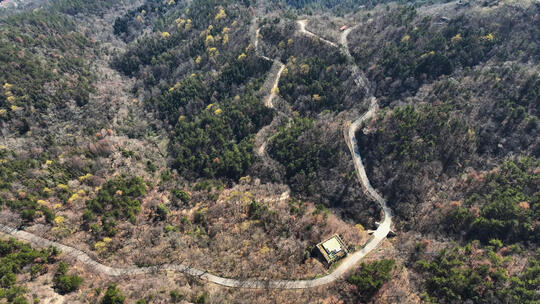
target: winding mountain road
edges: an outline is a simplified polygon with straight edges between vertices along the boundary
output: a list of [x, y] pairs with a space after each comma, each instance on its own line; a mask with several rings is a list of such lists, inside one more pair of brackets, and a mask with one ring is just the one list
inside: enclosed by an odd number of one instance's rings
[[317, 39], [333, 47], [339, 47], [337, 44], [321, 37], [307, 30], [306, 31], [307, 20], [305, 19], [301, 20], [298, 20], [297, 23], [299, 26], [299, 32], [303, 34]]
[[264, 103], [266, 107], [270, 108], [274, 108], [272, 101], [274, 97], [275, 97], [278, 90], [278, 86], [281, 75], [285, 67], [285, 65], [280, 62], [279, 61], [280, 67], [278, 71], [272, 87], [271, 92], [267, 98], [266, 98]]
[[[357, 265], [360, 260], [383, 243], [391, 229], [392, 216], [385, 199], [374, 190], [369, 181], [360, 155], [355, 133], [365, 120], [372, 118], [376, 113], [378, 106], [376, 98], [369, 94], [370, 90], [360, 70], [356, 67], [358, 81], [356, 85], [362, 85], [370, 97], [370, 106], [368, 111], [349, 126], [347, 142], [350, 148], [358, 178], [366, 195], [378, 203], [384, 212], [384, 218], [371, 238], [362, 249], [348, 255], [331, 273], [319, 278], [300, 280], [274, 280], [252, 279], [236, 279], [220, 277], [186, 264], [168, 264], [146, 267], [113, 267], [102, 264], [93, 259], [84, 252], [78, 249], [53, 241], [48, 240], [28, 232], [0, 224], [0, 232], [20, 240], [28, 242], [40, 247], [54, 246], [61, 250], [65, 255], [71, 257], [103, 274], [114, 277], [153, 273], [161, 271], [171, 271], [180, 272], [210, 282], [224, 286], [236, 288], [281, 289], [299, 289], [310, 288], [328, 284], [340, 278], [346, 273]], [[283, 63], [278, 73], [271, 92], [265, 102], [268, 107], [273, 107], [272, 102], [281, 73], [284, 67]], [[334, 46], [338, 48], [336, 44], [305, 30], [306, 21], [302, 19], [299, 23], [301, 32]], [[347, 35], [351, 30], [343, 32], [340, 40], [345, 47], [346, 53], [350, 56], [347, 46]], [[258, 36], [258, 29], [256, 35]]]

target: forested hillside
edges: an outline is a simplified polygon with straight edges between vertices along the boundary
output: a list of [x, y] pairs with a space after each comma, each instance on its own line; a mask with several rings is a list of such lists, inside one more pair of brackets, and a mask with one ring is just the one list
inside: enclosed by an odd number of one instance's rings
[[[411, 1], [259, 0], [116, 0], [112, 1], [12, 0], [0, 2], [0, 265], [0, 302], [16, 303], [538, 303], [540, 222], [539, 205], [540, 4], [530, 0]], [[330, 263], [321, 244], [337, 234], [346, 257]]]
[[[535, 42], [538, 27], [528, 25], [538, 23], [539, 4], [510, 5], [486, 3], [476, 11], [469, 6], [456, 9], [433, 9], [394, 6], [374, 13], [381, 17], [367, 20], [368, 26], [353, 33], [353, 54], [376, 88], [375, 94], [386, 107], [358, 133], [362, 153], [367, 159], [368, 173], [377, 188], [384, 193], [400, 218], [404, 230], [422, 231], [427, 235], [417, 242], [409, 262], [418, 272], [418, 283], [427, 289], [421, 297], [424, 301], [448, 303], [471, 301], [475, 303], [533, 303], [538, 300], [534, 290], [538, 280], [521, 281], [536, 274], [535, 250], [538, 246], [538, 152], [539, 92], [538, 48]], [[462, 245], [444, 245], [444, 238], [453, 239]], [[479, 266], [472, 263], [474, 259], [490, 261]], [[438, 254], [428, 256], [425, 251]], [[459, 260], [458, 255], [468, 256]]]
[[[536, 49], [528, 44], [537, 28], [531, 28], [521, 31], [505, 8], [495, 8], [486, 15], [481, 17], [493, 24], [493, 20], [499, 20], [497, 28], [488, 29], [474, 25], [467, 26], [467, 22], [481, 22], [482, 19], [460, 16], [461, 25], [457, 26], [452, 20], [444, 30], [446, 37], [452, 37], [450, 43], [455, 47], [471, 49], [475, 52], [446, 53], [436, 60], [440, 52], [428, 44], [420, 57], [433, 56], [433, 67], [439, 68], [444, 66], [441, 60], [447, 61], [449, 70], [437, 74], [433, 72], [422, 73], [434, 78], [414, 77], [408, 79], [421, 79], [426, 83], [418, 93], [418, 83], [411, 87], [406, 87], [406, 73], [399, 72], [400, 81], [390, 71], [381, 83], [377, 74], [371, 76], [378, 84], [378, 90], [391, 83], [393, 88], [401, 87], [402, 93], [390, 89], [381, 91], [381, 98], [391, 105], [387, 111], [382, 112], [370, 127], [369, 136], [362, 136], [364, 155], [374, 160], [368, 166], [372, 168], [375, 180], [392, 198], [393, 203], [407, 206], [396, 211], [405, 214], [415, 211], [410, 205], [425, 201], [427, 190], [434, 185], [418, 175], [416, 170], [421, 170], [439, 182], [472, 169], [479, 171], [495, 166], [505, 158], [517, 155], [530, 155], [537, 158], [539, 152], [538, 133], [539, 72], [521, 62], [535, 62]], [[415, 25], [414, 33], [418, 38], [405, 33], [397, 44], [408, 45], [411, 39], [433, 38], [438, 35], [422, 34], [421, 29], [433, 27], [433, 22], [411, 9], [396, 8], [394, 14], [406, 17], [404, 23], [411, 27], [421, 18], [425, 25]], [[515, 45], [513, 31], [519, 31], [519, 35], [532, 35], [519, 45], [524, 51], [508, 52]], [[522, 14], [523, 19], [534, 23], [539, 19], [528, 10], [513, 7], [514, 14]], [[487, 30], [480, 34], [467, 33], [468, 28]], [[395, 63], [388, 65], [394, 68], [403, 68], [404, 64]], [[478, 59], [461, 57], [470, 56], [476, 52]], [[380, 62], [372, 71], [387, 64]], [[382, 54], [381, 59], [387, 60], [392, 57]], [[410, 98], [402, 99], [403, 94], [408, 94]], [[413, 47], [418, 48], [419, 43], [415, 42]], [[488, 47], [493, 50], [484, 54]], [[440, 42], [445, 36], [438, 36]], [[445, 52], [451, 49], [445, 46]], [[396, 163], [402, 164], [395, 168]]]

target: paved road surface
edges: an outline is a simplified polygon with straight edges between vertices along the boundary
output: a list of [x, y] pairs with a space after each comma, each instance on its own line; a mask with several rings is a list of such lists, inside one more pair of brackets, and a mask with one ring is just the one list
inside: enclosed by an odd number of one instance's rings
[[281, 75], [285, 67], [285, 65], [280, 62], [279, 61], [280, 67], [277, 73], [272, 87], [271, 92], [264, 102], [265, 106], [269, 108], [274, 108], [272, 101], [275, 96], [278, 89], [278, 86]]
[[312, 37], [316, 38], [325, 43], [333, 47], [337, 47], [339, 46], [335, 43], [321, 37], [305, 29], [305, 28], [307, 24], [307, 20], [303, 19], [305, 20], [298, 20], [297, 23], [299, 26], [299, 30], [301, 33], [306, 35]]

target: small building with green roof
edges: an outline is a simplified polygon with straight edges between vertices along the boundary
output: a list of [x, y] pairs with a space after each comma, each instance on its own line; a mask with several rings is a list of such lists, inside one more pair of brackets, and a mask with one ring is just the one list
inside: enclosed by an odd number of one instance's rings
[[339, 236], [340, 235], [335, 234], [333, 236], [318, 244], [317, 243], [317, 247], [328, 264], [330, 264], [346, 256], [348, 252], [346, 247], [344, 243]]

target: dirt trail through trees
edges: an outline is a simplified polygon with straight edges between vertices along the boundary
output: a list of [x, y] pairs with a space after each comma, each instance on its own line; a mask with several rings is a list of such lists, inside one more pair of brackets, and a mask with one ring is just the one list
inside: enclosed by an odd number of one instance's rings
[[[349, 126], [347, 141], [350, 147], [357, 175], [366, 194], [380, 205], [384, 212], [384, 218], [371, 238], [362, 249], [349, 255], [329, 274], [315, 279], [297, 280], [234, 279], [216, 276], [186, 264], [169, 264], [146, 267], [138, 267], [134, 266], [122, 268], [106, 266], [93, 259], [81, 250], [52, 241], [43, 238], [25, 231], [0, 224], [0, 232], [20, 240], [29, 242], [38, 247], [45, 247], [54, 246], [60, 249], [66, 255], [71, 257], [103, 274], [116, 277], [169, 271], [181, 272], [210, 282], [224, 286], [238, 288], [279, 289], [297, 289], [310, 288], [328, 284], [340, 278], [351, 269], [356, 266], [359, 261], [379, 246], [383, 242], [390, 231], [392, 216], [384, 198], [376, 192], [369, 182], [360, 154], [355, 134], [364, 121], [373, 117], [378, 109], [377, 99], [371, 95], [368, 82], [355, 64], [356, 84], [363, 86], [370, 97], [370, 106], [368, 111]], [[337, 45], [305, 30], [306, 20], [298, 21], [301, 32], [337, 47]], [[271, 102], [284, 65], [283, 64], [277, 75], [271, 92], [265, 102], [269, 107], [273, 106]], [[343, 32], [340, 40], [349, 56], [347, 45], [347, 36], [350, 30]], [[258, 29], [255, 45], [257, 46]]]

